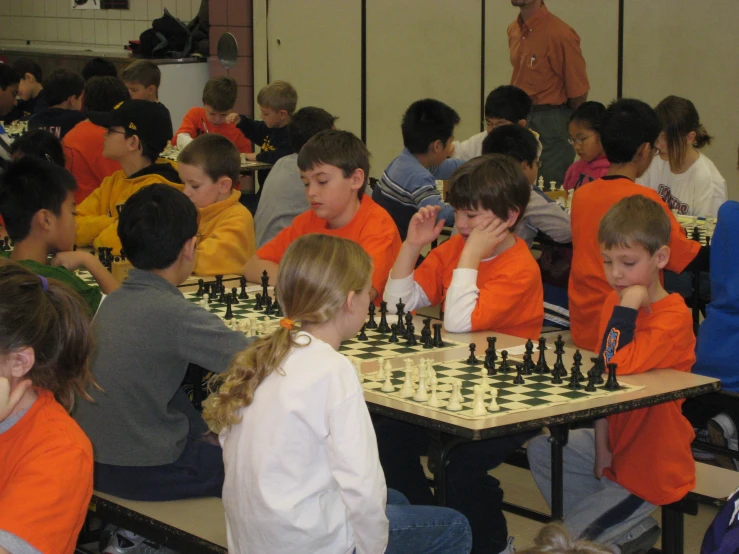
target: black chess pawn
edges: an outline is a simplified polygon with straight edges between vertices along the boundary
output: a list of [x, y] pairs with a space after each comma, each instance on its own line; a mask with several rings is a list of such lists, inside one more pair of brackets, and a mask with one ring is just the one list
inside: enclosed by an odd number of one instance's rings
[[238, 288], [234, 287], [231, 289], [231, 293], [232, 303], [235, 304], [239, 304], [237, 289]]
[[547, 363], [545, 358], [546, 346], [546, 338], [542, 337], [539, 340], [538, 348], [539, 354], [538, 360], [535, 367], [535, 372], [538, 374], [545, 374], [549, 373], [550, 369]]
[[380, 323], [378, 324], [377, 331], [380, 333], [388, 333], [390, 330], [387, 320], [387, 302], [383, 301], [380, 304]]
[[244, 300], [249, 298], [249, 297], [246, 291], [247, 280], [246, 277], [242, 276], [241, 278], [240, 276], [240, 284], [241, 290], [238, 298]]
[[615, 390], [621, 387], [620, 386], [616, 379], [616, 375], [617, 365], [616, 363], [607, 363], [608, 373], [608, 378], [605, 384], [605, 388], [608, 390]]
[[422, 319], [423, 324], [423, 328], [428, 330], [431, 331], [431, 318], [429, 317]]
[[362, 341], [366, 341], [368, 340], [368, 336], [366, 334], [366, 325], [363, 325], [357, 337], [357, 340]]
[[269, 296], [266, 297], [265, 315], [274, 315], [274, 312], [273, 299]]
[[587, 386], [583, 389], [587, 392], [594, 392], [597, 390], [595, 385], [595, 381], [596, 379], [595, 375], [593, 375], [589, 377]]
[[508, 352], [507, 350], [503, 350], [502, 352], [501, 350], [501, 357], [500, 370], [504, 373], [506, 373], [511, 369], [508, 360]]
[[443, 341], [441, 332], [442, 328], [442, 323], [434, 323], [433, 326], [434, 338], [433, 336], [432, 345], [436, 348], [441, 348], [445, 346], [445, 344]]
[[268, 296], [269, 276], [266, 270], [265, 269], [262, 273], [261, 280], [262, 290], [262, 294], [263, 298]]
[[378, 326], [375, 320], [375, 306], [373, 302], [369, 303], [368, 316], [368, 321], [366, 325], [367, 329], [376, 329]]
[[532, 354], [528, 353], [524, 353], [523, 358], [523, 375], [529, 376], [533, 374], [533, 370], [535, 365], [532, 359]]
[[581, 388], [580, 379], [578, 379], [578, 372], [576, 369], [577, 366], [573, 366], [570, 377], [570, 381], [567, 387], [573, 390], [577, 390]]
[[415, 327], [412, 321], [412, 313], [407, 315], [411, 315], [411, 319], [407, 325], [407, 346], [417, 346], [418, 343], [415, 334]]
[[555, 364], [553, 371], [553, 378], [551, 382], [553, 384], [561, 384], [563, 383], [562, 376], [561, 372], [557, 365]]
[[220, 295], [218, 299], [218, 302], [223, 303], [225, 303], [226, 299], [226, 297], [225, 286], [221, 285], [218, 285], [217, 282], [215, 286], [218, 290]]
[[397, 343], [399, 342], [397, 325], [392, 323], [391, 328], [391, 337], [387, 340], [391, 343]]
[[404, 336], [408, 339], [410, 334], [410, 326], [412, 325], [413, 319], [413, 313], [409, 312], [405, 314], [405, 324], [406, 332]]
[[424, 349], [432, 349], [433, 347], [432, 340], [431, 331], [425, 327], [421, 330], [421, 340]]
[[281, 307], [276, 297], [273, 303], [273, 316], [280, 318], [284, 316], [282, 312]]
[[260, 311], [264, 308], [263, 303], [262, 294], [258, 293], [256, 293], [255, 298], [256, 301], [255, 306], [255, 310]]
[[232, 300], [230, 295], [229, 295], [225, 298], [226, 308], [226, 312], [224, 316], [225, 321], [226, 320], [230, 320], [233, 318], [232, 309]]
[[478, 364], [479, 362], [475, 355], [476, 347], [475, 343], [471, 343], [469, 346], [469, 350], [470, 354], [467, 360], [466, 361], [467, 364], [474, 365]]
[[202, 297], [204, 293], [204, 280], [199, 278], [198, 283], [198, 289], [195, 296]]
[[516, 367], [517, 374], [513, 382], [515, 384], [524, 384], [523, 373], [523, 364], [519, 363], [517, 363], [515, 367]]

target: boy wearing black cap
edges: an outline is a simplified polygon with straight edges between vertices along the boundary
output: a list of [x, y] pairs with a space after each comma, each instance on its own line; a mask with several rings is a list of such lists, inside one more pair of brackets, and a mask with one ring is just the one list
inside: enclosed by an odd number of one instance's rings
[[121, 169], [103, 180], [100, 186], [77, 207], [77, 229], [76, 244], [80, 246], [92, 244], [95, 248], [110, 247], [115, 255], [120, 252], [121, 245], [117, 232], [118, 219], [121, 207], [131, 195], [146, 186], [156, 183], [161, 183], [183, 189], [176, 169], [170, 163], [155, 163], [172, 135], [171, 123], [168, 112], [159, 104], [140, 100], [128, 100], [121, 103], [112, 112], [89, 112], [88, 116], [91, 122], [107, 129], [103, 151], [104, 157], [121, 163]]

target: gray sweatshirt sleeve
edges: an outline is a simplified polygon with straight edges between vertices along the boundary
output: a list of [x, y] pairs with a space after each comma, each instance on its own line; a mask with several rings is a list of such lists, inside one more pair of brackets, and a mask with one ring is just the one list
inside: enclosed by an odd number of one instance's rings
[[228, 367], [235, 354], [245, 349], [255, 338], [247, 338], [242, 332], [229, 329], [218, 316], [195, 304], [184, 304], [179, 317], [179, 324], [177, 328], [177, 339], [178, 349], [183, 358], [212, 372], [221, 373]]
[[532, 237], [536, 235], [536, 230], [543, 232], [556, 242], [563, 243], [571, 242], [572, 236], [570, 217], [556, 202], [549, 202], [535, 191], [532, 191], [525, 215], [523, 219], [519, 224], [516, 234], [528, 242], [527, 237], [528, 234], [524, 230], [520, 235], [518, 231], [523, 226], [533, 230]]

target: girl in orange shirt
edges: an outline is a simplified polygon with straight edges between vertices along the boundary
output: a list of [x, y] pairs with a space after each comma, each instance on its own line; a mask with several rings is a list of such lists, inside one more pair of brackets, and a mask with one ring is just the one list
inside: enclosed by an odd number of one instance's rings
[[90, 442], [68, 413], [72, 408], [76, 396], [86, 397], [85, 389], [92, 378], [86, 366], [92, 344], [86, 307], [82, 300], [65, 285], [32, 273], [11, 260], [0, 260], [0, 289], [3, 293], [0, 303], [0, 450], [3, 454], [0, 458], [0, 553], [32, 550], [57, 554], [72, 554], [91, 498], [93, 461]]

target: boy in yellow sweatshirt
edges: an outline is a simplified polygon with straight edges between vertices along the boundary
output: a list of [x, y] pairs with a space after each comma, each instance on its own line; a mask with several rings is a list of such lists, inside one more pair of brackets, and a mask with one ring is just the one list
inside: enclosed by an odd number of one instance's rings
[[126, 200], [141, 188], [156, 183], [166, 184], [182, 190], [183, 186], [174, 167], [168, 163], [156, 163], [170, 138], [171, 124], [168, 111], [159, 104], [142, 100], [125, 100], [110, 112], [89, 112], [88, 116], [91, 122], [107, 129], [104, 141], [103, 156], [109, 159], [118, 161], [122, 168], [103, 180], [100, 186], [77, 207], [77, 228], [76, 245], [83, 246], [91, 244], [95, 247], [111, 247], [114, 254], [119, 254], [121, 246], [117, 231], [119, 212]]
[[239, 201], [241, 192], [233, 189], [233, 184], [238, 183], [240, 172], [240, 156], [236, 146], [227, 138], [214, 132], [199, 136], [187, 145], [178, 156], [178, 171], [184, 186], [184, 192], [195, 205], [199, 213], [198, 231], [201, 236], [197, 246], [197, 259], [194, 274], [205, 276], [241, 273], [246, 262], [255, 252], [255, 235], [252, 215]]

